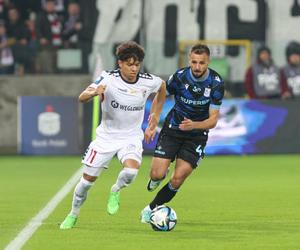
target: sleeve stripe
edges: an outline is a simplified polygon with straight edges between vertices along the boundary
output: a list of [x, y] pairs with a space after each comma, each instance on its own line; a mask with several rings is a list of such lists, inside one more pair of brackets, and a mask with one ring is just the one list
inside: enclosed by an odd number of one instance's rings
[[221, 106], [222, 105], [217, 105], [211, 104], [210, 107], [211, 109], [215, 109], [219, 110]]

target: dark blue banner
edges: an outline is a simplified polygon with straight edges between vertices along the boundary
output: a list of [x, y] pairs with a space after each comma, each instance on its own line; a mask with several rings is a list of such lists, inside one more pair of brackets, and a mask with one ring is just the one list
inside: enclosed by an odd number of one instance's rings
[[47, 97], [27, 96], [19, 97], [18, 104], [19, 111], [18, 128], [19, 131], [18, 140], [19, 153], [27, 155], [59, 155], [78, 154], [80, 153], [78, 121], [78, 105], [77, 98], [71, 97]]
[[[228, 154], [236, 154], [240, 155], [245, 154], [286, 153], [300, 153], [300, 119], [298, 113], [300, 102], [296, 100], [282, 101], [284, 100], [268, 100], [262, 101], [256, 100], [232, 99], [230, 100], [224, 100], [220, 112], [220, 117], [217, 126], [209, 131], [209, 139], [205, 150], [207, 154], [211, 155]], [[165, 104], [160, 123], [161, 125], [168, 112], [173, 105], [173, 99], [168, 99]], [[157, 134], [155, 140], [150, 144], [144, 143], [145, 153], [152, 153], [157, 139]], [[146, 128], [147, 124], [146, 118], [149, 116], [151, 101], [147, 101], [146, 110], [143, 128]]]

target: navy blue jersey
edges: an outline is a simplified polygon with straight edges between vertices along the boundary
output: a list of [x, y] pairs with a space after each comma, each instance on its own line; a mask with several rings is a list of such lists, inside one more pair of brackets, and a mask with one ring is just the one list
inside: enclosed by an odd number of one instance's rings
[[[224, 82], [217, 72], [209, 68], [208, 71], [208, 75], [204, 78], [197, 79], [193, 75], [190, 66], [177, 71], [171, 76], [167, 82], [167, 90], [170, 95], [174, 95], [175, 103], [174, 107], [172, 108], [167, 117], [164, 125], [172, 130], [179, 130], [179, 126], [185, 117], [193, 121], [202, 121], [209, 118], [209, 109], [219, 109], [224, 95]], [[196, 134], [203, 133], [203, 131], [197, 130], [191, 131], [181, 131], [187, 134]]]

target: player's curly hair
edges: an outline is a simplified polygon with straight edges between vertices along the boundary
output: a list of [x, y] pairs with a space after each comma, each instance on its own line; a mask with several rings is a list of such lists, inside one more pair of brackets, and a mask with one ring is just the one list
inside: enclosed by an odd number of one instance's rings
[[191, 55], [192, 53], [199, 54], [208, 54], [206, 55], [210, 56], [210, 50], [207, 45], [199, 43], [200, 44], [196, 44], [191, 48], [190, 53]]
[[131, 58], [133, 58], [135, 62], [136, 61], [142, 62], [144, 58], [145, 54], [144, 48], [140, 45], [133, 41], [127, 41], [129, 42], [125, 42], [119, 45], [116, 50], [116, 55], [118, 60], [125, 61]]

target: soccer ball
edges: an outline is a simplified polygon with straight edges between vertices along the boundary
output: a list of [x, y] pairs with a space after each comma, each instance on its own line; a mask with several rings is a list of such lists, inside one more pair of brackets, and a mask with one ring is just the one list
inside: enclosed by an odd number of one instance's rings
[[171, 208], [167, 206], [162, 205], [157, 207], [151, 212], [150, 219], [150, 223], [154, 231], [170, 231], [174, 229], [176, 225], [177, 221], [177, 216], [175, 211]]

